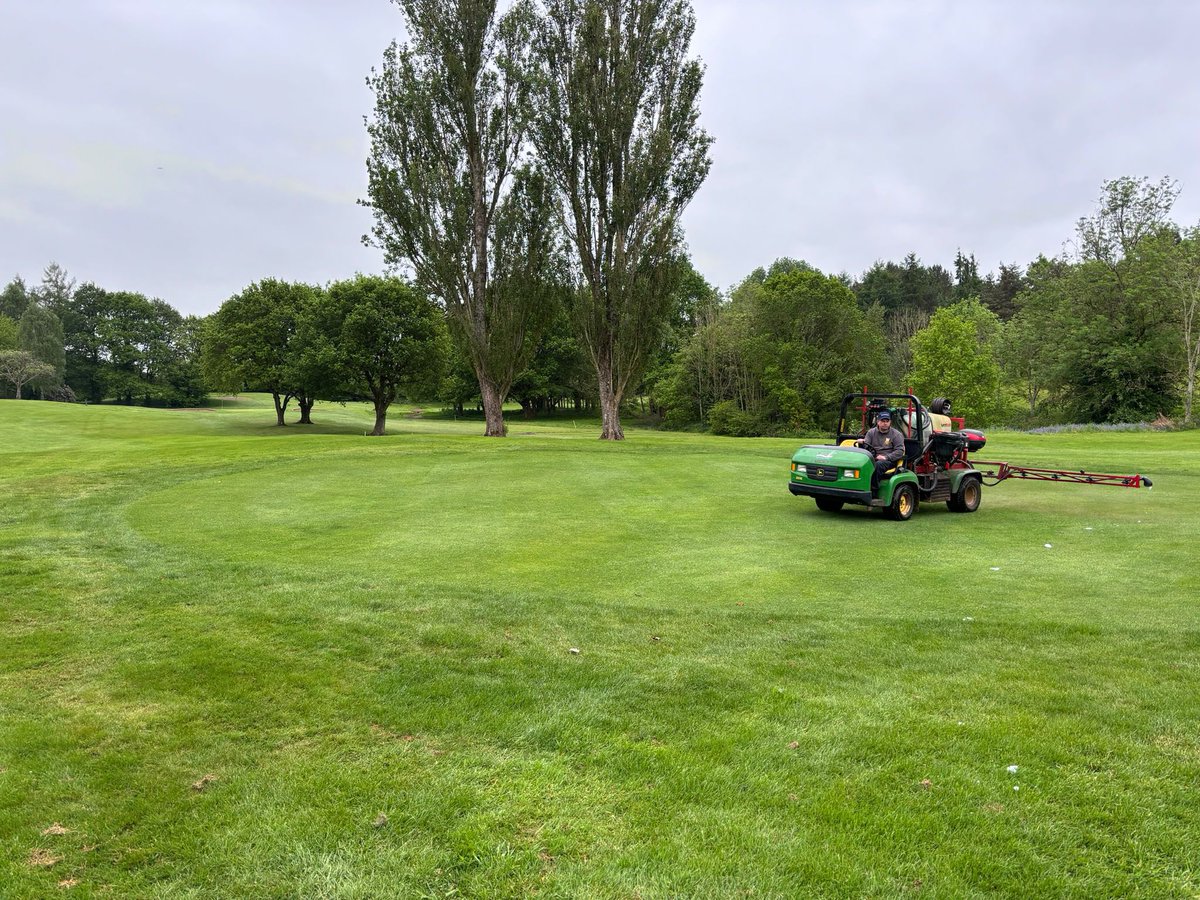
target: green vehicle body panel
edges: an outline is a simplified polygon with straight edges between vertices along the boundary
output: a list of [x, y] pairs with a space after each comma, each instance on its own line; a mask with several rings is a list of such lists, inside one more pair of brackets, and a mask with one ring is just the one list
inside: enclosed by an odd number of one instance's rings
[[882, 501], [885, 505], [890, 506], [896, 489], [900, 485], [906, 483], [912, 483], [915, 487], [918, 483], [916, 476], [910, 471], [904, 470], [881, 482], [878, 493], [878, 499]]
[[978, 471], [973, 469], [954, 469], [949, 471], [951, 488], [952, 493], [958, 492], [962, 479], [968, 475], [979, 475]]

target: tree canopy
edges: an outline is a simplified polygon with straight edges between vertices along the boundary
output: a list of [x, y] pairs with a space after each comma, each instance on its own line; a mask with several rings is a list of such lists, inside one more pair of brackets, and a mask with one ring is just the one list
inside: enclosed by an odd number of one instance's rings
[[937, 396], [947, 396], [953, 399], [955, 412], [978, 424], [995, 423], [1001, 409], [1000, 386], [1000, 370], [997, 355], [1000, 327], [999, 319], [976, 298], [970, 298], [940, 309], [933, 314], [927, 327], [912, 338], [912, 369], [909, 380], [917, 395], [928, 401]]
[[358, 275], [353, 279], [332, 283], [305, 313], [300, 335], [307, 354], [337, 378], [337, 393], [347, 398], [368, 397], [375, 410], [375, 424], [371, 435], [384, 435], [388, 409], [400, 394], [434, 396], [446, 356], [446, 332], [441, 310], [420, 290], [397, 278]]
[[259, 390], [271, 393], [275, 406], [278, 425], [285, 426], [285, 412], [292, 398], [310, 396], [314, 389], [304, 384], [300, 364], [300, 348], [295, 339], [298, 318], [305, 306], [313, 301], [317, 289], [305, 284], [266, 279], [251, 285], [225, 302], [209, 320], [205, 328], [204, 367], [214, 388], [233, 391]]

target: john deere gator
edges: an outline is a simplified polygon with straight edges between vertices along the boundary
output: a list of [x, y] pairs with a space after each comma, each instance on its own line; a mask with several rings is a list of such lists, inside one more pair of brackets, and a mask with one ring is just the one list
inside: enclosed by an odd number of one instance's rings
[[[847, 502], [882, 509], [890, 519], [908, 520], [923, 502], [944, 502], [955, 512], [975, 512], [982, 498], [982, 474], [974, 468], [966, 455], [983, 447], [986, 440], [981, 432], [961, 428], [962, 421], [949, 418], [949, 402], [939, 398], [928, 411], [914, 394], [860, 393], [848, 394], [843, 399], [833, 445], [805, 445], [793, 454], [789, 487], [792, 495], [813, 497], [821, 510], [838, 512]], [[904, 439], [904, 457], [894, 468], [882, 473], [875, 493], [871, 488], [876, 461], [870, 451], [858, 446], [885, 409], [891, 414], [892, 426]]]

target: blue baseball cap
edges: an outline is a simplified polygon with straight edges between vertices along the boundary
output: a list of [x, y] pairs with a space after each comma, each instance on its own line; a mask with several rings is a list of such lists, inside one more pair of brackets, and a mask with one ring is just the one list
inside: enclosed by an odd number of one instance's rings
[[891, 413], [886, 410], [882, 410], [877, 416], [877, 420], [891, 420]]

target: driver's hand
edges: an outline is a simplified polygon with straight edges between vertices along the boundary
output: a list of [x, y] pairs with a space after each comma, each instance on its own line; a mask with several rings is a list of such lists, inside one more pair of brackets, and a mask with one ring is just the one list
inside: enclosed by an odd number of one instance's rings
[[881, 461], [885, 460], [886, 456], [882, 454], [878, 454], [876, 457], [876, 461]]

